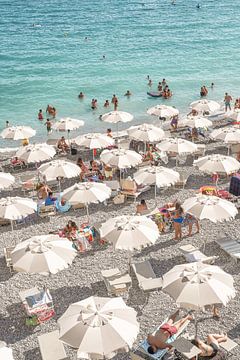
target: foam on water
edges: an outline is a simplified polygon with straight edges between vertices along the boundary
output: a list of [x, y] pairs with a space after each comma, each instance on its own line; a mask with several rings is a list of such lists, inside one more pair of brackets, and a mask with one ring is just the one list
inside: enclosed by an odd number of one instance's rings
[[[189, 103], [199, 97], [199, 89], [202, 84], [210, 85], [211, 81], [216, 84], [215, 89], [209, 92], [209, 98], [221, 100], [226, 90], [234, 96], [240, 96], [240, 86], [238, 75], [240, 49], [239, 44], [239, 6], [235, 0], [201, 0], [201, 10], [196, 9], [197, 1], [191, 0], [176, 0], [176, 6], [172, 6], [170, 0], [147, 0], [143, 2], [127, 0], [101, 0], [73, 0], [69, 2], [61, 0], [22, 1], [18, 0], [2, 1], [0, 3], [0, 31], [1, 35], [0, 56], [0, 120], [3, 128], [7, 119], [13, 124], [27, 124], [35, 127], [40, 137], [46, 135], [46, 129], [35, 119], [40, 108], [45, 109], [48, 102], [57, 108], [59, 116], [70, 116], [84, 119], [86, 123], [83, 131], [104, 130], [107, 126], [98, 120], [98, 115], [105, 112], [103, 105], [105, 99], [111, 100], [112, 93], [116, 93], [119, 98], [119, 109], [134, 113], [136, 121], [149, 119], [146, 114], [146, 108], [162, 102], [175, 106], [185, 112]], [[145, 94], [148, 90], [146, 76], [149, 74], [154, 83], [151, 90], [156, 90], [158, 81], [165, 77], [174, 93], [172, 100], [162, 100], [150, 98]], [[99, 107], [94, 113], [90, 108], [90, 102], [93, 97], [98, 99]], [[79, 101], [77, 95], [81, 90], [87, 95], [83, 101]], [[129, 88], [134, 95], [127, 100], [123, 95]], [[103, 53], [107, 59], [102, 60]]]

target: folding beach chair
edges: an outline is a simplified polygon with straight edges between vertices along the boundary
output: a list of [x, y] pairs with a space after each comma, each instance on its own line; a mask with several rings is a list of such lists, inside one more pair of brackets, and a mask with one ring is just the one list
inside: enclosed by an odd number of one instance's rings
[[162, 278], [157, 278], [155, 274], [149, 261], [142, 261], [144, 262], [136, 263], [132, 264], [132, 268], [135, 274], [138, 281], [139, 287], [144, 291], [149, 291], [158, 289], [162, 288]]
[[219, 256], [212, 256], [208, 257], [197, 248], [193, 246], [190, 244], [179, 247], [179, 249], [186, 260], [186, 261], [190, 263], [193, 262], [199, 262], [197, 261], [207, 264], [213, 264], [218, 257]]
[[131, 279], [128, 273], [127, 272], [123, 273], [122, 274], [118, 268], [114, 268], [114, 269], [105, 270], [101, 271], [101, 273], [109, 295], [121, 296], [122, 294], [126, 293], [131, 285]]

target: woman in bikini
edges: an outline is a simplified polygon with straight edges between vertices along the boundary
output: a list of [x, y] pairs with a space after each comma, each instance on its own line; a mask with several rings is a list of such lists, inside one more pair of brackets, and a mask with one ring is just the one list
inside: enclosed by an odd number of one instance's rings
[[192, 343], [196, 346], [201, 350], [201, 352], [200, 356], [202, 357], [206, 357], [211, 358], [217, 355], [217, 354], [220, 349], [219, 344], [227, 341], [227, 335], [223, 334], [209, 334], [208, 336], [207, 334], [207, 338], [206, 342], [201, 341], [203, 340], [198, 339], [192, 340]]
[[175, 231], [175, 235], [174, 240], [181, 240], [182, 238], [182, 224], [184, 219], [183, 216], [183, 210], [180, 203], [176, 202], [175, 204], [175, 208], [176, 210], [174, 213], [172, 218], [173, 222], [173, 226]]

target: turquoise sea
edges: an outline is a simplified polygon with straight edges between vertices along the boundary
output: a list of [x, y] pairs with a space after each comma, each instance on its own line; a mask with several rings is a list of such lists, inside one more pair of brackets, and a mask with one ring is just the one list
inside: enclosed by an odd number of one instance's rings
[[[29, 124], [38, 130], [38, 139], [46, 135], [45, 127], [37, 119], [38, 110], [51, 104], [57, 108], [58, 117], [67, 116], [84, 119], [85, 125], [81, 132], [104, 130], [108, 126], [98, 120], [98, 115], [104, 113], [103, 102], [115, 93], [119, 98], [119, 109], [133, 113], [137, 122], [151, 120], [146, 114], [147, 108], [161, 102], [166, 104], [173, 105], [185, 113], [190, 102], [199, 98], [200, 85], [215, 83], [215, 89], [209, 91], [209, 98], [221, 101], [226, 90], [234, 96], [240, 96], [239, 66], [240, 62], [239, 29], [240, 8], [237, 0], [176, 0], [176, 6], [171, 5], [171, 0], [144, 0], [140, 1], [124, 0], [63, 0], [14, 0], [8, 1], [0, 0], [0, 116], [1, 128], [7, 119], [12, 124]], [[153, 81], [152, 91], [156, 89], [158, 81], [165, 77], [174, 95], [171, 100], [160, 100], [147, 97], [147, 74]], [[93, 112], [90, 108], [90, 100], [97, 97], [99, 105], [98, 110]], [[79, 101], [77, 95], [81, 90], [87, 95], [83, 101]], [[128, 88], [134, 95], [128, 100], [123, 95]], [[199, 1], [201, 9], [195, 8]]]

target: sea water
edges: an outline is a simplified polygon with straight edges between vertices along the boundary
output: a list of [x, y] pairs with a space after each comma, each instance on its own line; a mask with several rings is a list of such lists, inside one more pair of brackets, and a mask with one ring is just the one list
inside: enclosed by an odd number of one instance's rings
[[[175, 106], [186, 113], [190, 102], [199, 98], [200, 86], [215, 83], [214, 90], [209, 89], [208, 99], [222, 100], [226, 91], [235, 97], [240, 95], [239, 67], [240, 63], [239, 28], [240, 7], [236, 0], [176, 0], [176, 5], [172, 5], [170, 0], [144, 0], [140, 1], [124, 0], [40, 0], [0, 0], [0, 124], [3, 129], [6, 120], [15, 125], [20, 124], [29, 125], [37, 129], [37, 140], [46, 138], [46, 128], [37, 119], [38, 110], [43, 108], [44, 116], [47, 103], [56, 107], [58, 118], [67, 116], [85, 120], [85, 127], [80, 129], [80, 133], [91, 131], [105, 131], [108, 125], [99, 121], [99, 115], [107, 111], [102, 105], [106, 99], [110, 100], [114, 93], [119, 97], [119, 109], [133, 113], [135, 123], [152, 120], [146, 113], [147, 108], [162, 103]], [[157, 83], [165, 77], [174, 96], [168, 100], [147, 97], [147, 90], [157, 91]], [[90, 103], [92, 98], [97, 98], [99, 106], [95, 112], [91, 110]], [[153, 85], [150, 90], [147, 84], [147, 74], [152, 79]], [[134, 94], [129, 98], [123, 96], [128, 89]], [[79, 100], [78, 95], [81, 90], [85, 95], [84, 100]], [[198, 2], [202, 8], [197, 9]]]

